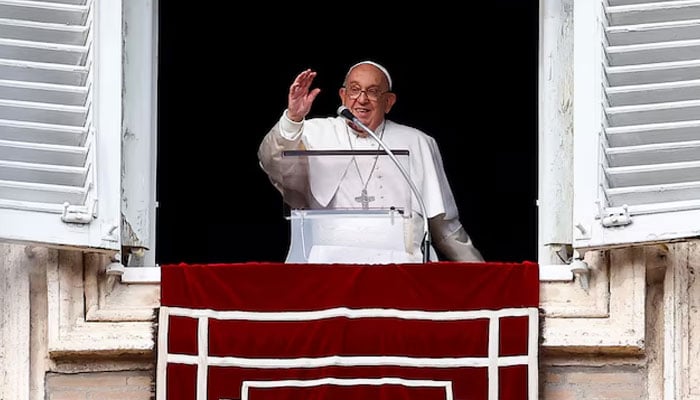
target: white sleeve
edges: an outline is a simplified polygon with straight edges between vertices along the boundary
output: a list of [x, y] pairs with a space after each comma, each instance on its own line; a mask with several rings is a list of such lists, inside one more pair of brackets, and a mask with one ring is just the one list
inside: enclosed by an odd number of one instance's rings
[[282, 151], [289, 150], [299, 149], [301, 145], [301, 135], [303, 122], [295, 122], [286, 117], [287, 110], [285, 110], [279, 120], [268, 132], [263, 139], [258, 150], [258, 159], [261, 167], [270, 176], [273, 181], [278, 181], [277, 177], [280, 171], [276, 171], [279, 167]]
[[257, 153], [260, 167], [265, 171], [274, 187], [279, 191], [290, 205], [300, 207], [304, 206], [308, 182], [307, 174], [308, 168], [306, 163], [282, 162], [282, 152], [286, 150], [296, 150], [303, 149], [302, 137], [303, 123], [291, 121], [286, 115], [286, 109], [277, 123], [270, 129], [261, 142]]

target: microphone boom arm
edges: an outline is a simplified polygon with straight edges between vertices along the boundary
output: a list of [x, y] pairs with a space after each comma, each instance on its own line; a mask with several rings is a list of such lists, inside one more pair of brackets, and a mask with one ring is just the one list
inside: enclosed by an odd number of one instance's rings
[[422, 241], [423, 259], [423, 263], [427, 263], [430, 258], [430, 243], [431, 243], [427, 210], [423, 199], [418, 189], [406, 170], [388, 147], [376, 134], [376, 133], [356, 118], [348, 108], [344, 106], [340, 106], [337, 111], [339, 115], [349, 120], [357, 126], [369, 134], [373, 139], [377, 141], [381, 149], [386, 153], [399, 169], [404, 178], [408, 183], [419, 204], [423, 219], [423, 229], [424, 233]]

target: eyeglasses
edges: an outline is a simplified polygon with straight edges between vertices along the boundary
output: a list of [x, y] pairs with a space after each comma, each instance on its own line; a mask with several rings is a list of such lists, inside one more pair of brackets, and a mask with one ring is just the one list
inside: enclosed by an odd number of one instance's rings
[[376, 101], [384, 94], [389, 91], [382, 91], [376, 87], [372, 87], [368, 89], [361, 89], [360, 87], [352, 86], [354, 87], [345, 88], [346, 92], [350, 99], [354, 100], [359, 98], [362, 93], [365, 93], [368, 99], [372, 101]]

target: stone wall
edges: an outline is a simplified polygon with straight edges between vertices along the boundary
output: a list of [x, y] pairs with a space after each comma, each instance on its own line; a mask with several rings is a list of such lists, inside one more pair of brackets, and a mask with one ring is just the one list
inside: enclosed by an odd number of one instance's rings
[[71, 374], [49, 373], [46, 377], [46, 400], [150, 400], [154, 398], [154, 385], [153, 372], [145, 371], [123, 371], [119, 372], [100, 372]]
[[[592, 270], [586, 287], [577, 279], [571, 282], [545, 282], [541, 283], [540, 398], [582, 400], [602, 399], [671, 400], [700, 400], [700, 365], [695, 361], [700, 358], [700, 280], [695, 279], [700, 266], [700, 240], [586, 252], [585, 259]], [[148, 399], [154, 396], [156, 313], [160, 296], [159, 284], [122, 284], [117, 276], [105, 274], [108, 258], [99, 254], [6, 244], [0, 244], [0, 305], [4, 311], [0, 330], [0, 400], [23, 399], [40, 400]]]

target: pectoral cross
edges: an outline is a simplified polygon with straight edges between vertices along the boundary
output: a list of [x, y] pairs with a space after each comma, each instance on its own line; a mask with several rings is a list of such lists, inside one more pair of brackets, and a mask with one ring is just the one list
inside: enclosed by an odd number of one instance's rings
[[372, 196], [368, 196], [366, 189], [362, 189], [361, 194], [360, 196], [354, 198], [356, 199], [354, 200], [362, 204], [362, 209], [368, 209], [369, 207], [369, 202], [374, 201], [376, 197]]

